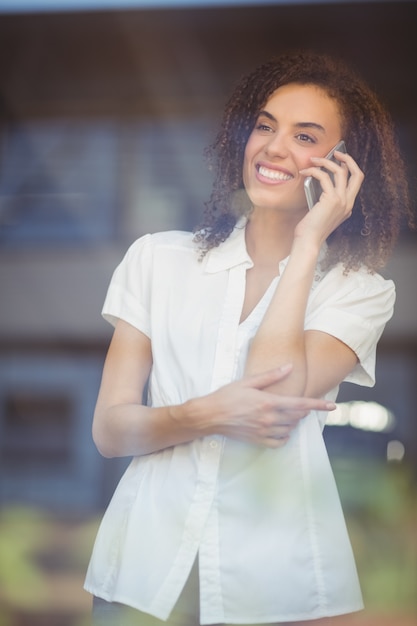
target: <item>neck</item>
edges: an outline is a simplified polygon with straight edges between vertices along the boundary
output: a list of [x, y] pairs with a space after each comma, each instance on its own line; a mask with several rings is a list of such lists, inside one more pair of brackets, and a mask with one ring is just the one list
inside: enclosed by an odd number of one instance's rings
[[288, 256], [292, 246], [294, 235], [294, 231], [299, 219], [295, 220], [293, 216], [279, 214], [278, 212], [258, 211], [255, 210], [250, 216], [246, 229], [246, 243], [248, 252], [255, 264], [269, 265], [270, 264], [275, 265], [280, 261]]

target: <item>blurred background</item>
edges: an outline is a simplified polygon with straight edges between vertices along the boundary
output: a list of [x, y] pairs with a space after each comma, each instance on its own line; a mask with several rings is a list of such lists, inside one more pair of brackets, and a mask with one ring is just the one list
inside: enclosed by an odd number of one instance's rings
[[[202, 153], [213, 138], [228, 94], [241, 75], [271, 56], [290, 48], [305, 47], [336, 54], [350, 62], [382, 97], [393, 116], [406, 160], [413, 198], [417, 190], [417, 81], [415, 77], [417, 2], [182, 2], [31, 0], [0, 0], [0, 626], [86, 626], [92, 600], [81, 588], [99, 519], [127, 461], [101, 459], [91, 440], [91, 419], [111, 329], [99, 316], [110, 276], [130, 243], [143, 233], [174, 228], [190, 229], [198, 222], [212, 183]], [[343, 384], [339, 408], [324, 431], [357, 559], [367, 610], [355, 618], [355, 625], [409, 626], [417, 624], [417, 235], [404, 232], [384, 275], [397, 281], [397, 307], [378, 348], [377, 385], [371, 390]]]

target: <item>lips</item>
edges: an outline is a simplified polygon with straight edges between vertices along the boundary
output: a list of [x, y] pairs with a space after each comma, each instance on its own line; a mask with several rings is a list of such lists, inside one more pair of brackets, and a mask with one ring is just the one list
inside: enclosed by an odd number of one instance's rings
[[265, 179], [275, 182], [283, 182], [291, 180], [293, 177], [292, 175], [281, 170], [271, 169], [263, 165], [259, 164], [256, 167], [258, 173]]

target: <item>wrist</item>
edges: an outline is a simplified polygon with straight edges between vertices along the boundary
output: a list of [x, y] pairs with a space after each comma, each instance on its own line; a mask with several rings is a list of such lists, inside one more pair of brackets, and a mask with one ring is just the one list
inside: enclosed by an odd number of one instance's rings
[[302, 264], [315, 266], [319, 257], [321, 247], [321, 243], [310, 238], [302, 237], [295, 237], [292, 246], [290, 254], [290, 259], [295, 257], [300, 268]]
[[197, 437], [206, 436], [204, 435], [210, 434], [210, 426], [212, 426], [212, 421], [207, 418], [207, 413], [204, 409], [204, 405], [203, 398], [193, 398], [179, 405], [174, 405], [169, 407], [169, 415], [172, 421], [175, 422], [176, 426], [181, 429], [192, 433]]

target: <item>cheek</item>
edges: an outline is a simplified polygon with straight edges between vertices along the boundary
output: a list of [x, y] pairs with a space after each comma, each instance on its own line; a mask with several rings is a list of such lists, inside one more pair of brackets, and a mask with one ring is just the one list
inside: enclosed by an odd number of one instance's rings
[[317, 151], [316, 152], [312, 151], [302, 151], [301, 153], [294, 155], [294, 159], [297, 167], [300, 171], [300, 169], [304, 169], [312, 166], [311, 156], [318, 156]]

